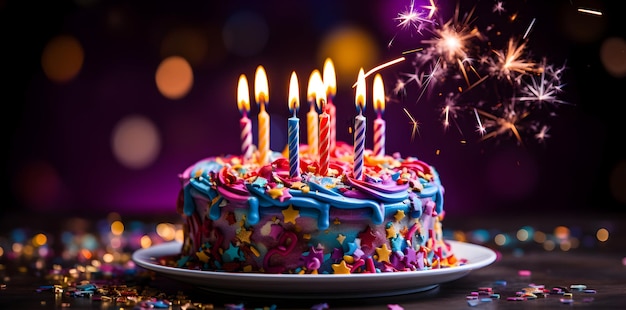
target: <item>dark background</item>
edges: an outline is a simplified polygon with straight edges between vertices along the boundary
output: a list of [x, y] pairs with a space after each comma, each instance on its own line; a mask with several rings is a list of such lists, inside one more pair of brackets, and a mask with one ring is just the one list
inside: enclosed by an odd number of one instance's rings
[[[2, 215], [99, 214], [114, 212], [125, 214], [173, 214], [179, 185], [177, 174], [203, 157], [239, 152], [238, 113], [235, 100], [237, 77], [244, 72], [252, 82], [256, 66], [262, 64], [267, 69], [270, 86], [269, 112], [272, 118], [272, 149], [281, 151], [285, 144], [287, 85], [292, 70], [298, 72], [302, 94], [311, 69], [321, 70], [325, 56], [319, 51], [325, 36], [341, 24], [357, 27], [370, 35], [378, 50], [358, 50], [374, 60], [362, 65], [366, 70], [399, 56], [403, 51], [421, 46], [417, 35], [401, 33], [394, 18], [409, 5], [409, 1], [110, 1], [87, 0], [63, 1], [0, 1], [0, 59], [3, 78], [1, 95], [4, 150]], [[522, 146], [511, 136], [481, 141], [469, 124], [462, 131], [442, 129], [439, 109], [416, 103], [417, 90], [408, 86], [406, 98], [397, 98], [396, 109], [388, 105], [385, 116], [388, 124], [387, 151], [415, 156], [437, 167], [446, 190], [446, 209], [449, 216], [484, 215], [593, 215], [621, 216], [625, 214], [626, 169], [624, 147], [626, 132], [623, 120], [625, 78], [608, 74], [599, 57], [603, 40], [613, 37], [625, 38], [622, 14], [615, 1], [504, 1], [506, 12], [500, 15], [491, 11], [494, 1], [462, 2], [461, 12], [477, 6], [475, 24], [481, 27], [504, 24], [504, 28], [520, 34], [535, 17], [536, 22], [527, 47], [535, 57], [544, 55], [558, 67], [565, 64], [563, 100], [568, 101], [548, 121], [551, 135], [544, 145], [525, 135]], [[193, 63], [194, 86], [186, 96], [177, 100], [164, 98], [155, 88], [154, 73], [161, 59], [178, 53], [174, 50], [161, 50], [161, 41], [173, 29], [182, 27], [199, 29], [208, 46], [201, 58]], [[151, 166], [132, 170], [117, 162], [111, 150], [111, 130], [122, 117], [134, 114], [146, 116], [157, 126], [161, 139], [160, 153]], [[69, 33], [81, 42], [85, 57], [80, 73], [68, 83], [56, 83], [46, 78], [41, 65], [41, 53], [52, 38]], [[221, 36], [224, 25], [240, 12], [252, 12], [266, 21], [268, 37], [263, 49], [249, 55], [227, 50]], [[337, 109], [338, 140], [351, 141], [348, 128], [355, 113], [351, 84], [356, 78], [357, 71], [352, 74], [338, 73]], [[400, 73], [413, 71], [408, 62], [383, 70], [388, 91]], [[411, 141], [411, 123], [399, 107], [408, 108], [421, 124], [418, 137]], [[444, 22], [451, 17], [456, 1], [438, 1]], [[603, 17], [575, 12], [579, 6], [603, 11]], [[370, 122], [375, 116], [370, 105], [367, 116]], [[519, 23], [509, 23], [514, 12]], [[304, 124], [305, 108], [298, 115]], [[386, 46], [397, 35], [392, 47]], [[463, 122], [473, 125], [471, 117]]]

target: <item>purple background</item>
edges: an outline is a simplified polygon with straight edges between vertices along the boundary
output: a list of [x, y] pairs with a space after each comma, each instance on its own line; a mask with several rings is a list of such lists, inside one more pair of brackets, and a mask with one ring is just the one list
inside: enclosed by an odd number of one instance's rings
[[[3, 122], [6, 160], [3, 169], [5, 182], [3, 212], [41, 214], [63, 212], [70, 214], [116, 212], [134, 214], [146, 212], [173, 213], [179, 185], [177, 174], [196, 161], [207, 156], [239, 152], [239, 113], [234, 102], [238, 75], [246, 72], [250, 81], [257, 65], [263, 64], [268, 72], [271, 98], [268, 110], [272, 118], [272, 149], [281, 150], [286, 143], [287, 83], [291, 71], [306, 72], [323, 67], [315, 52], [322, 36], [335, 25], [345, 23], [359, 25], [377, 38], [383, 52], [381, 62], [397, 57], [403, 41], [393, 50], [383, 48], [398, 30], [393, 19], [409, 1], [239, 1], [210, 3], [206, 1], [8, 1], [0, 1], [0, 24], [3, 83]], [[420, 135], [412, 143], [408, 136], [410, 125], [401, 110], [385, 112], [388, 128], [387, 151], [416, 156], [436, 167], [446, 188], [445, 208], [450, 216], [473, 214], [577, 214], [591, 212], [623, 214], [625, 205], [611, 196], [609, 181], [612, 169], [624, 158], [625, 127], [622, 120], [624, 78], [613, 78], [603, 70], [598, 54], [602, 38], [625, 35], [614, 1], [592, 1], [594, 7], [604, 7], [603, 30], [597, 39], [578, 43], [561, 30], [570, 22], [564, 12], [585, 4], [577, 1], [525, 1], [519, 8], [521, 17], [536, 16], [538, 23], [529, 44], [534, 53], [547, 55], [558, 64], [566, 62], [568, 69], [562, 82], [566, 83], [563, 99], [574, 104], [562, 110], [550, 121], [551, 137], [545, 145], [533, 144], [520, 147], [512, 139], [478, 142], [470, 130], [466, 144], [458, 143], [462, 138], [454, 130], [443, 133], [437, 112], [406, 103], [420, 122]], [[172, 27], [187, 24], [221, 28], [228, 18], [241, 11], [253, 11], [264, 17], [269, 27], [267, 47], [256, 55], [240, 56], [215, 47], [216, 54], [194, 67], [194, 87], [186, 97], [173, 101], [160, 95], [154, 85], [154, 71], [163, 56], [159, 52], [160, 37]], [[162, 136], [162, 151], [153, 166], [140, 170], [127, 169], [115, 160], [110, 148], [111, 128], [122, 117], [136, 112], [154, 120]], [[41, 69], [40, 58], [46, 41], [64, 32], [80, 39], [86, 52], [83, 69], [71, 83], [59, 86], [47, 80]], [[33, 162], [47, 162], [40, 172], [52, 166], [61, 183], [61, 190], [54, 200], [36, 204], [24, 201], [18, 192], [17, 180], [24, 174], [24, 166]], [[338, 140], [351, 141], [347, 128], [355, 113], [352, 90], [337, 90]], [[480, 23], [487, 23], [494, 13], [484, 8], [476, 14]], [[107, 27], [106, 22], [115, 13], [121, 20], [115, 27]], [[456, 2], [441, 1], [441, 9], [449, 10]], [[45, 196], [46, 187], [33, 189], [32, 194]], [[375, 118], [370, 105], [367, 116], [369, 122]], [[308, 77], [300, 73], [301, 86]], [[305, 116], [301, 109], [301, 125]]]

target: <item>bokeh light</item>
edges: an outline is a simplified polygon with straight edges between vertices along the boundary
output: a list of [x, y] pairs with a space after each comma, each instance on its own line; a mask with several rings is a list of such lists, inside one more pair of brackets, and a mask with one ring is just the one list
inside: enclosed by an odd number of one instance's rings
[[254, 56], [259, 53], [266, 47], [269, 37], [269, 28], [264, 18], [260, 15], [254, 12], [246, 11], [242, 11], [232, 15], [225, 23], [222, 33], [225, 47], [232, 53], [244, 57]]
[[[327, 35], [323, 38], [317, 53], [318, 62], [323, 63], [326, 58], [331, 58], [335, 66], [335, 70], [337, 79], [337, 84], [352, 85], [356, 80], [361, 66], [366, 71], [377, 65], [379, 61], [379, 45], [372, 36], [365, 31], [357, 27], [351, 26], [341, 26], [334, 29]], [[366, 54], [362, 51], [368, 51]], [[342, 87], [338, 85], [338, 88]]]
[[611, 37], [603, 41], [600, 51], [600, 58], [607, 72], [616, 78], [622, 78], [626, 76], [626, 41], [624, 38], [616, 37]]
[[167, 98], [175, 100], [186, 96], [193, 86], [194, 78], [192, 68], [185, 58], [178, 56], [171, 56], [164, 59], [158, 66], [155, 76], [156, 85], [161, 94]]
[[84, 59], [84, 53], [82, 45], [80, 43], [75, 37], [67, 35], [61, 35], [51, 39], [46, 45], [42, 53], [41, 62], [42, 68], [45, 74], [51, 81], [59, 83], [65, 83], [73, 79], [80, 71], [83, 65]]
[[609, 231], [605, 228], [601, 228], [597, 230], [596, 235], [597, 240], [601, 242], [605, 242], [608, 241], [609, 237]]
[[124, 231], [124, 224], [120, 221], [113, 221], [115, 222], [111, 223], [111, 231], [114, 235], [118, 236], [122, 234]]
[[139, 115], [133, 115], [126, 117], [116, 124], [112, 136], [112, 150], [115, 157], [121, 164], [128, 168], [135, 169], [141, 169], [149, 166], [154, 163], [160, 152], [161, 146], [161, 139], [158, 130], [151, 120]]

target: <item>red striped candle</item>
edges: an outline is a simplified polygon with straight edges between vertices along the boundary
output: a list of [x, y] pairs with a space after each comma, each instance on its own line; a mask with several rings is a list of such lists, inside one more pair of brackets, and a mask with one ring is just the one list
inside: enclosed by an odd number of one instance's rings
[[381, 157], [385, 155], [386, 122], [382, 119], [382, 115], [385, 109], [385, 95], [383, 82], [382, 77], [379, 73], [374, 77], [373, 90], [373, 107], [377, 114], [377, 118], [374, 122], [374, 141], [373, 156]]
[[241, 145], [241, 150], [243, 157], [244, 163], [249, 161], [252, 156], [253, 149], [252, 144], [252, 127], [250, 119], [247, 116], [250, 110], [249, 94], [249, 90], [248, 83], [246, 76], [242, 74], [239, 79], [238, 86], [237, 104], [239, 110], [242, 115], [240, 122], [241, 135], [240, 136], [242, 144]]
[[325, 176], [328, 174], [328, 171], [330, 159], [330, 115], [326, 111], [326, 98], [325, 93], [323, 90], [323, 83], [318, 83], [318, 90], [317, 105], [322, 112], [319, 117], [319, 155], [320, 175]]
[[325, 61], [323, 69], [323, 82], [325, 86], [326, 92], [326, 97], [327, 101], [326, 108], [327, 112], [330, 116], [330, 148], [331, 152], [335, 147], [336, 143], [336, 108], [333, 102], [334, 97], [336, 93], [336, 76], [333, 63], [331, 59], [327, 58]]

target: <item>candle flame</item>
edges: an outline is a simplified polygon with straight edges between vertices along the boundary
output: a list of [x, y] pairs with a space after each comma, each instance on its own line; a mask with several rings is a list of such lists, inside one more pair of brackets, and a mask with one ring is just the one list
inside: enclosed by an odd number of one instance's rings
[[375, 111], [380, 114], [384, 113], [385, 107], [385, 93], [383, 81], [381, 74], [379, 73], [375, 75], [373, 83], [373, 106]]
[[357, 108], [357, 113], [358, 111], [360, 115], [361, 114], [365, 111], [366, 101], [365, 97], [366, 95], [366, 90], [364, 70], [363, 68], [360, 68], [357, 80], [356, 89], [355, 104]]
[[289, 99], [288, 103], [290, 112], [291, 112], [295, 115], [299, 109], [300, 104], [299, 99], [299, 94], [298, 81], [297, 76], [295, 71], [293, 71], [291, 75], [289, 89]]
[[239, 79], [237, 91], [237, 105], [240, 112], [244, 115], [250, 111], [249, 89], [248, 82], [246, 76], [242, 74]]
[[260, 105], [262, 104], [265, 105], [269, 102], [269, 91], [267, 75], [263, 66], [259, 65], [257, 68], [255, 75], [255, 99], [257, 104]]
[[336, 75], [334, 67], [333, 62], [329, 57], [325, 61], [323, 69], [323, 82], [326, 89], [326, 93], [327, 97], [335, 96], [336, 92]]
[[314, 69], [310, 76], [307, 90], [307, 94], [308, 100], [313, 107], [314, 102], [318, 113], [321, 113], [323, 107], [322, 106], [325, 101], [325, 97], [323, 89], [324, 88], [324, 84], [322, 80], [322, 75], [318, 69]]

